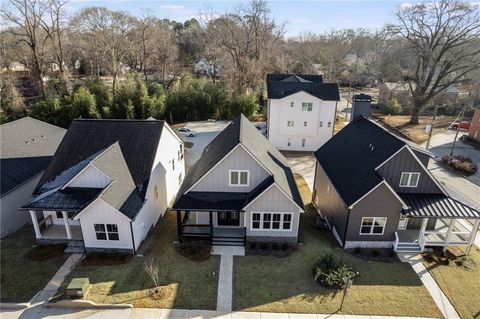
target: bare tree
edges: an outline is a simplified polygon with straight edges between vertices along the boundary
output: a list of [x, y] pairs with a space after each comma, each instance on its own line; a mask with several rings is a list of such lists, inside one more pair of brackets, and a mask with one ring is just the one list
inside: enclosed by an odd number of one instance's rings
[[159, 266], [155, 258], [151, 258], [146, 262], [144, 267], [145, 271], [150, 278], [154, 284], [155, 287], [158, 287], [160, 285], [159, 274]]
[[474, 72], [480, 68], [480, 8], [472, 3], [455, 0], [441, 0], [428, 3], [422, 3], [400, 8], [397, 14], [400, 23], [391, 28], [394, 33], [399, 35], [407, 41], [409, 50], [413, 53], [413, 62], [405, 79], [409, 86], [413, 99], [413, 108], [410, 123], [418, 124], [419, 114], [435, 96], [449, 87], [469, 80]]

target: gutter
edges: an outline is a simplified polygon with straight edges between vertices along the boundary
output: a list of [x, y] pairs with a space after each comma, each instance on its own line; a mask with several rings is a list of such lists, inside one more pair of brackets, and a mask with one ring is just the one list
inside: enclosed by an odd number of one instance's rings
[[135, 243], [133, 232], [133, 228], [131, 220], [130, 223], [130, 227], [131, 231], [132, 243], [133, 252], [134, 256], [136, 254]]

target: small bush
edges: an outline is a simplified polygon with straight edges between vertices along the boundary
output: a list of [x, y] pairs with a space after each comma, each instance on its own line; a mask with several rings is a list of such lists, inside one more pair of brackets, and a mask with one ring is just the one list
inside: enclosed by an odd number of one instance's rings
[[180, 254], [192, 260], [197, 261], [203, 261], [209, 259], [210, 255], [211, 249], [210, 243], [205, 241], [186, 241], [181, 244], [180, 249]]
[[442, 162], [446, 164], [450, 167], [457, 171], [467, 175], [471, 175], [475, 174], [478, 170], [478, 168], [476, 164], [469, 157], [457, 156], [450, 157], [449, 155], [446, 155], [442, 156]]
[[372, 250], [371, 253], [372, 257], [378, 257], [380, 255], [380, 251], [376, 250]]
[[258, 246], [256, 242], [251, 242], [249, 245], [250, 250], [256, 250]]
[[471, 270], [475, 269], [476, 265], [474, 260], [468, 256], [461, 256], [457, 261], [457, 265], [464, 267]]
[[272, 246], [272, 250], [279, 250], [280, 249], [280, 245], [277, 243], [273, 243]]
[[285, 244], [284, 242], [281, 246], [281, 248], [283, 251], [287, 251], [289, 248], [289, 244], [285, 242]]
[[354, 253], [358, 255], [361, 254], [361, 250], [362, 251], [360, 247], [355, 247], [354, 249]]
[[320, 259], [314, 264], [313, 270], [314, 280], [320, 284], [327, 287], [340, 289], [345, 287], [348, 283], [344, 280], [349, 278], [349, 282], [352, 283], [354, 278], [357, 276], [357, 273], [353, 272], [352, 268], [348, 266], [341, 260], [337, 258], [332, 254], [328, 253], [320, 257]]
[[268, 249], [268, 244], [264, 242], [263, 242], [261, 243], [260, 244], [260, 249], [264, 251]]
[[400, 114], [403, 110], [401, 105], [399, 101], [393, 98], [394, 99], [389, 100], [386, 105], [385, 108], [385, 113], [389, 114], [394, 115]]

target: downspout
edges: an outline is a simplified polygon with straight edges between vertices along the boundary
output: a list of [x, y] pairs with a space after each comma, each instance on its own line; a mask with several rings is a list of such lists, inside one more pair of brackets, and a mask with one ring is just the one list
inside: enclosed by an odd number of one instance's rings
[[135, 243], [133, 231], [132, 221], [130, 221], [130, 225], [132, 240], [132, 244], [133, 252], [134, 256], [136, 254]]
[[336, 121], [336, 117], [338, 105], [338, 102], [340, 101], [336, 101], [335, 109], [334, 118], [332, 130], [332, 137], [334, 136], [335, 126]]
[[344, 236], [343, 241], [342, 248], [345, 248], [346, 240], [347, 233], [348, 229], [350, 214], [351, 210], [349, 209], [348, 209], [346, 225], [345, 224]]

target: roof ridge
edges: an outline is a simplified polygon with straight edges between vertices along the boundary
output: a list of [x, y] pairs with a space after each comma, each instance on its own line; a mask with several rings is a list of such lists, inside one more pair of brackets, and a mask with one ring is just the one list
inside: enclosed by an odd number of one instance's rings
[[161, 122], [166, 122], [165, 120], [151, 119], [101, 119], [81, 118], [76, 118], [78, 119], [74, 119], [74, 121], [82, 121], [101, 122], [144, 122], [148, 123]]

